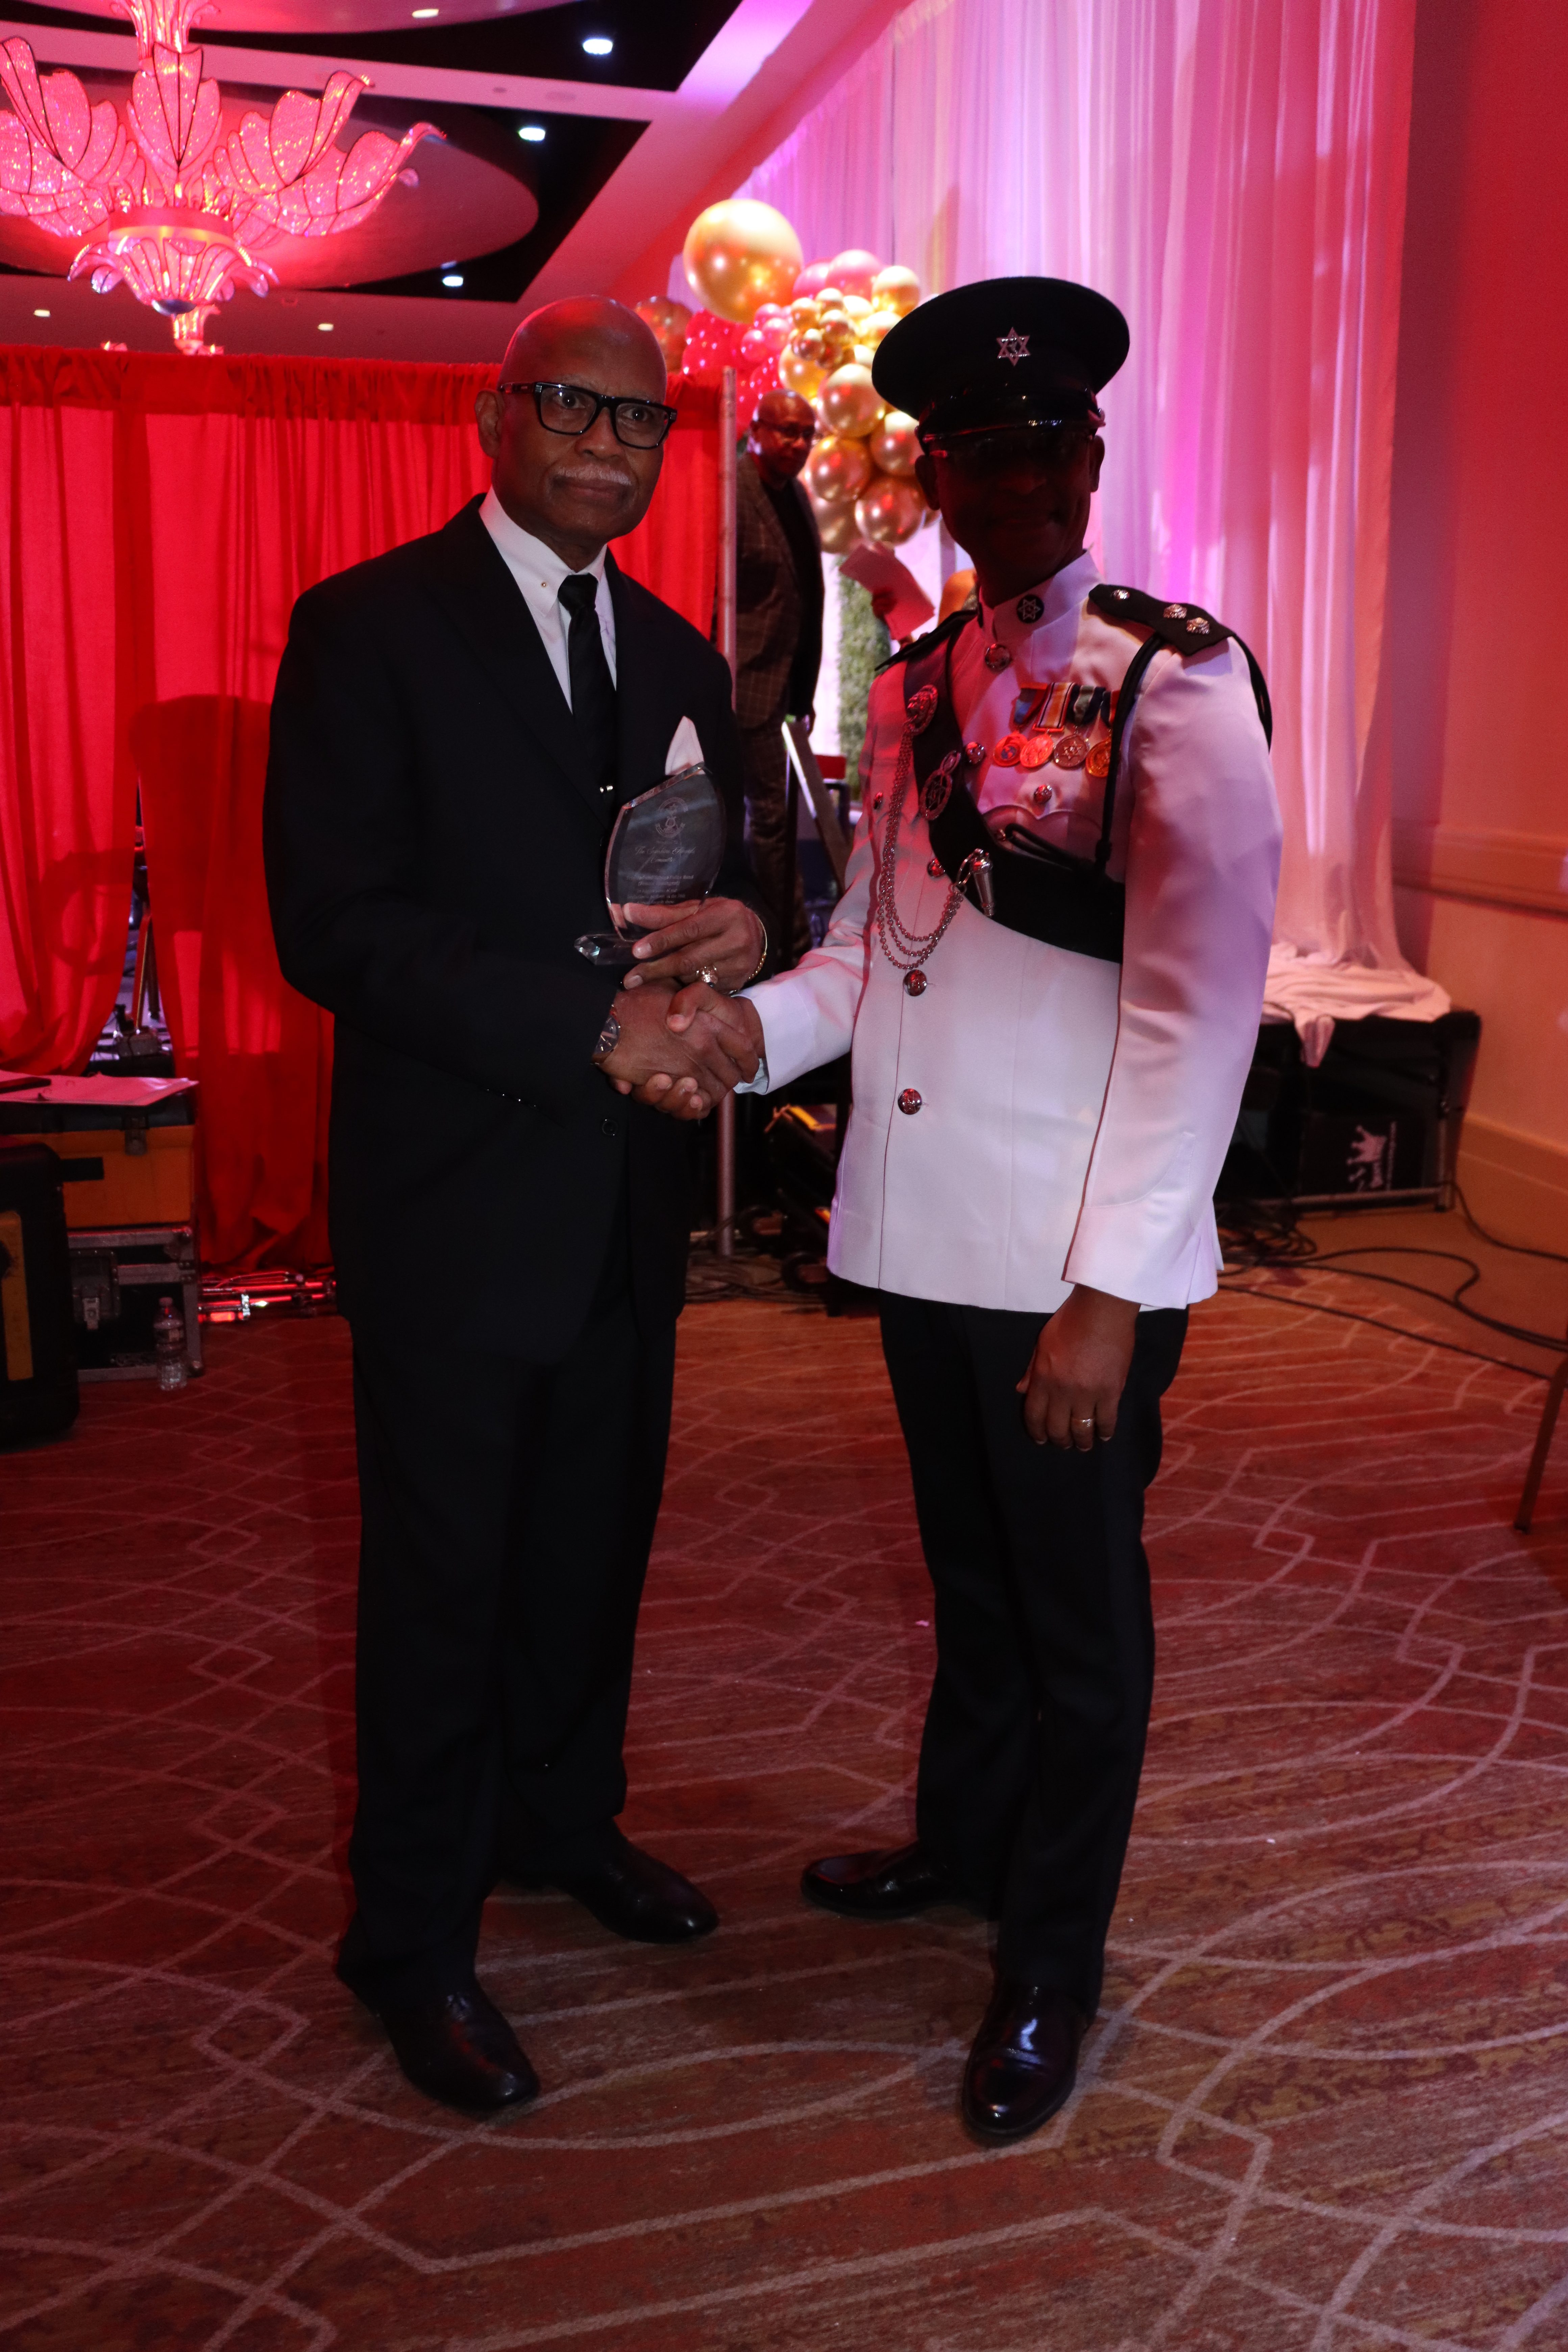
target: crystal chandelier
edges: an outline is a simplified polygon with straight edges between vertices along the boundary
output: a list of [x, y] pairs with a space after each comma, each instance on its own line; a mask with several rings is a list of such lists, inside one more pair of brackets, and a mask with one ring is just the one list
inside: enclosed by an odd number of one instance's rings
[[41, 80], [30, 46], [19, 37], [0, 42], [0, 81], [13, 111], [0, 114], [0, 214], [21, 216], [79, 246], [68, 276], [89, 275], [94, 291], [106, 292], [120, 283], [172, 321], [178, 348], [203, 352], [205, 321], [239, 284], [264, 297], [278, 274], [263, 255], [280, 239], [324, 237], [350, 231], [368, 221], [395, 181], [418, 184], [406, 159], [422, 138], [442, 134], [418, 122], [400, 140], [369, 130], [347, 152], [333, 143], [367, 79], [345, 71], [332, 72], [320, 98], [287, 91], [267, 115], [251, 110], [226, 130], [220, 85], [203, 77], [203, 50], [186, 46], [194, 22], [211, 9], [211, 0], [115, 0], [136, 31], [139, 57], [123, 120], [112, 101], [91, 104], [74, 73], [58, 69]]

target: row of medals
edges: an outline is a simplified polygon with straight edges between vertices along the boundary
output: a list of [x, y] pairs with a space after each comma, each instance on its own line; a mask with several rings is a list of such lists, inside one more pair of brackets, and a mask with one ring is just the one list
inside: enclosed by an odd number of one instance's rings
[[[1014, 705], [1012, 730], [998, 742], [990, 755], [994, 765], [1036, 771], [1048, 764], [1066, 770], [1084, 768], [1089, 775], [1103, 780], [1110, 772], [1110, 749], [1109, 735], [1096, 742], [1066, 718], [1067, 710], [1083, 691], [1103, 708], [1108, 728], [1114, 717], [1114, 698], [1100, 689], [1082, 688], [1071, 680], [1042, 687], [1021, 685]], [[986, 647], [986, 667], [996, 672], [1011, 661], [1010, 650], [997, 643]], [[1037, 808], [1043, 809], [1052, 797], [1048, 784], [1037, 785], [1032, 796]], [[1058, 705], [1062, 715], [1055, 724], [1049, 715]]]

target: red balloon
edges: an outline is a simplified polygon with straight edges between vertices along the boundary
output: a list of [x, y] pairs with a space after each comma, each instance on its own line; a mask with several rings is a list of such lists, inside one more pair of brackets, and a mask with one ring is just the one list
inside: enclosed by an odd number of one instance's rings
[[706, 311], [699, 311], [691, 320], [681, 364], [681, 373], [689, 380], [704, 387], [718, 388], [725, 366], [742, 367], [741, 346], [747, 329]]
[[737, 381], [737, 415], [741, 425], [749, 426], [758, 404], [767, 394], [783, 389], [776, 357], [770, 354], [764, 363], [750, 371]]
[[830, 282], [837, 282], [830, 280], [830, 266], [826, 262], [814, 262], [802, 270], [795, 278], [793, 290], [794, 299], [815, 296], [825, 286]]

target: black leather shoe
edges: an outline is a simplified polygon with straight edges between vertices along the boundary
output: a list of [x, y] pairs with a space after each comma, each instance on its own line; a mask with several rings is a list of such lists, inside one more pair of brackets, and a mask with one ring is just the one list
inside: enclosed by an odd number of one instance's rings
[[717, 1911], [698, 1888], [674, 1869], [617, 1835], [615, 1844], [606, 1853], [572, 1869], [542, 1869], [522, 1880], [525, 1885], [554, 1886], [582, 1904], [605, 1927], [626, 1939], [662, 1944], [684, 1943], [711, 1932], [719, 1924]]
[[1068, 1996], [1054, 1989], [1028, 1986], [1001, 1976], [972, 2049], [963, 2078], [962, 2113], [970, 2130], [989, 2142], [1016, 2141], [1037, 2129], [1063, 2106], [1074, 2088], [1078, 2052], [1087, 2027], [1082, 2013]]
[[493, 2113], [533, 2100], [540, 2084], [510, 2024], [478, 1986], [469, 1993], [449, 1993], [379, 2011], [401, 2068], [407, 2079], [427, 2095], [469, 2113]]
[[801, 1891], [809, 1901], [842, 1916], [864, 1918], [896, 1918], [911, 1916], [941, 1902], [955, 1899], [954, 1893], [941, 1871], [918, 1841], [902, 1848], [827, 1857], [807, 1865], [801, 1880]]

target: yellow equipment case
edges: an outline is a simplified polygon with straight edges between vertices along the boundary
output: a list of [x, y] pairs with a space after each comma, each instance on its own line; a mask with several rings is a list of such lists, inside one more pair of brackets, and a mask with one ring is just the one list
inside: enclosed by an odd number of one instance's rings
[[76, 1360], [86, 1380], [153, 1376], [157, 1367], [153, 1326], [161, 1295], [175, 1296], [184, 1324], [187, 1364], [194, 1372], [202, 1370], [194, 1168], [196, 1089], [194, 1080], [109, 1076], [33, 1077], [0, 1073], [0, 1145], [42, 1144], [58, 1156], [69, 1249]]

